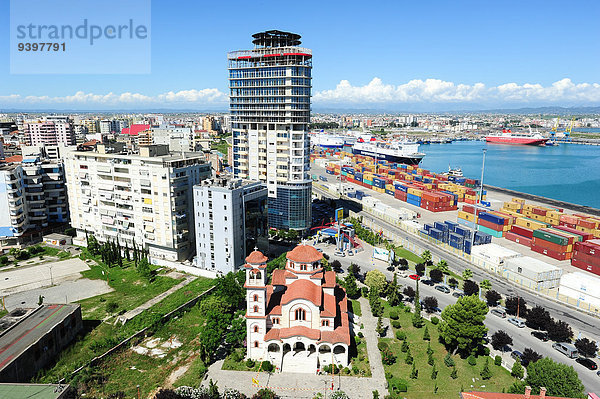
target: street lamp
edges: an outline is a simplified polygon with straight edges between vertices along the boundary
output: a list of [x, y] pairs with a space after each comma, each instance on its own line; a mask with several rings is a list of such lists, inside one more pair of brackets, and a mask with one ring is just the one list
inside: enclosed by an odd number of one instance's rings
[[[481, 172], [480, 191], [477, 200], [475, 204], [475, 216], [477, 216], [477, 211], [479, 207], [479, 205], [483, 197], [483, 185], [484, 175], [485, 161], [485, 157], [487, 150], [486, 148], [483, 148], [483, 153], [482, 168]], [[475, 238], [475, 234], [477, 230], [476, 226], [476, 222], [473, 228], [473, 232], [471, 240], [471, 253], [472, 251], [474, 246]], [[481, 296], [481, 292], [480, 290], [480, 294]]]
[[51, 287], [53, 284], [53, 277], [52, 270], [53, 266], [54, 265], [51, 264], [47, 265], [47, 266], [49, 270], [51, 282]]

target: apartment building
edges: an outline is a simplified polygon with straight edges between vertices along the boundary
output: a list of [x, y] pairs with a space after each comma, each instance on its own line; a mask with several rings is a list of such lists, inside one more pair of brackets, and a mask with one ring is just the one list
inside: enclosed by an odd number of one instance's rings
[[196, 256], [194, 262], [195, 266], [204, 269], [223, 273], [234, 272], [243, 266], [245, 257], [257, 248], [264, 252], [268, 252], [267, 195], [267, 191], [265, 185], [259, 182], [245, 181], [239, 179], [227, 180], [222, 178], [215, 181], [207, 180], [200, 185], [194, 186], [194, 213], [196, 228]]
[[101, 242], [120, 240], [121, 245], [143, 247], [149, 251], [150, 262], [156, 264], [188, 260], [194, 252], [193, 186], [211, 176], [210, 164], [205, 163], [203, 154], [187, 153], [170, 153], [166, 145], [153, 145], [140, 147], [138, 154], [123, 154], [123, 146], [107, 146], [99, 143], [95, 151], [73, 151], [66, 156], [65, 165], [72, 226], [78, 231], [74, 243], [85, 243], [86, 233], [94, 236]]
[[57, 145], [61, 144], [67, 146], [76, 144], [75, 131], [73, 127], [73, 123], [66, 117], [51, 117], [49, 116], [42, 120], [30, 121], [25, 122], [24, 126], [26, 143], [29, 145]]
[[24, 158], [16, 157], [13, 162], [0, 166], [0, 242], [2, 246], [19, 245], [41, 235], [46, 230], [53, 225], [65, 223], [69, 220], [67, 196], [63, 164], [61, 160], [45, 160], [36, 155]]
[[266, 182], [269, 200], [268, 209], [270, 227], [306, 231], [311, 227], [311, 195], [312, 183], [309, 175], [310, 167], [309, 161], [310, 147], [308, 128], [310, 120], [312, 54], [310, 49], [300, 47], [300, 35], [274, 30], [253, 34], [254, 49], [228, 52], [229, 72], [231, 127], [233, 135], [233, 171], [235, 177]]
[[157, 127], [151, 127], [151, 133], [152, 139], [154, 144], [162, 144], [169, 145], [169, 149], [174, 152], [178, 152], [185, 151], [194, 152], [202, 150], [200, 140], [195, 138], [195, 135], [191, 127], [187, 127], [179, 125], [170, 125], [164, 124]]

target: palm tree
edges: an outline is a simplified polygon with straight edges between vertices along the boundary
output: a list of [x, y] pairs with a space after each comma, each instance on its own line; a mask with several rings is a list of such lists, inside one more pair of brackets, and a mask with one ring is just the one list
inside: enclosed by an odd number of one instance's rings
[[487, 291], [491, 289], [492, 284], [491, 283], [487, 278], [480, 283], [480, 286], [482, 289]]
[[425, 250], [421, 255], [421, 259], [422, 258], [424, 262], [427, 262], [431, 260], [432, 256], [429, 250]]
[[469, 269], [465, 269], [462, 275], [462, 277], [464, 280], [468, 280], [472, 278], [473, 274], [473, 272]]
[[435, 268], [441, 270], [443, 273], [448, 274], [449, 272], [448, 264], [447, 261], [442, 259], [437, 264]]

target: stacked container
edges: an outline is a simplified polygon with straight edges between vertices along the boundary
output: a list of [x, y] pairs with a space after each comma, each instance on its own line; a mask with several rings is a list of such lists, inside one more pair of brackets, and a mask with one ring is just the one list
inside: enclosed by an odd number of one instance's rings
[[587, 241], [576, 242], [574, 246], [574, 251], [571, 260], [571, 265], [595, 274], [600, 276], [600, 240], [595, 239]]

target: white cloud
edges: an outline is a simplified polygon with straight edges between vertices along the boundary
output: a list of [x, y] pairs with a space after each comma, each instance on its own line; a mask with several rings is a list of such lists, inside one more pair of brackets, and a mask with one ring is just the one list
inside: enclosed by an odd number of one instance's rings
[[534, 103], [538, 104], [549, 103], [595, 103], [600, 102], [600, 83], [584, 83], [576, 84], [567, 78], [558, 81], [547, 87], [537, 84], [526, 83], [521, 85], [514, 83], [507, 83], [502, 85], [488, 87], [481, 83], [477, 83], [472, 85], [455, 83], [436, 79], [414, 80], [398, 85], [385, 84], [377, 76], [364, 86], [353, 86], [348, 80], [343, 80], [333, 89], [314, 92], [314, 102], [320, 104], [342, 103], [347, 104], [392, 103], [474, 103]]
[[[519, 104], [535, 106], [552, 104], [563, 105], [595, 105], [600, 103], [600, 83], [575, 83], [566, 78], [545, 87], [536, 83], [517, 84], [513, 82], [489, 87], [482, 83], [468, 84], [459, 84], [438, 79], [414, 80], [399, 85], [387, 84], [376, 77], [364, 86], [354, 86], [347, 80], [341, 80], [334, 89], [313, 92], [313, 101], [317, 106], [338, 105], [357, 107], [374, 105], [413, 104], [423, 107], [446, 104], [467, 104], [488, 105]], [[98, 94], [79, 91], [72, 95], [62, 96], [24, 96], [16, 94], [0, 95], [0, 108], [33, 108], [112, 109], [131, 109], [148, 107], [167, 108], [195, 108], [210, 107], [227, 108], [228, 95], [216, 88], [206, 88], [164, 92], [153, 96], [132, 92]]]

